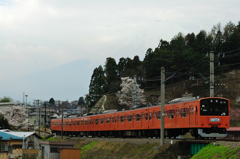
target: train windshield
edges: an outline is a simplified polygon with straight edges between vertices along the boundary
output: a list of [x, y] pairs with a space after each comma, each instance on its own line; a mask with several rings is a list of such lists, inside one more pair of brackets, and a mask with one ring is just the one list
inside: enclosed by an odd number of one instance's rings
[[200, 101], [200, 115], [209, 115], [222, 116], [226, 116], [230, 115], [228, 113], [228, 100], [222, 99], [212, 98], [208, 98], [210, 99], [204, 99]]

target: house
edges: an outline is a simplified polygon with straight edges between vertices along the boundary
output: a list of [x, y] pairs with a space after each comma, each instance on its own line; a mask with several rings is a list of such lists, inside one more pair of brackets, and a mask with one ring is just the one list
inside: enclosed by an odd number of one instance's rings
[[5, 132], [11, 135], [13, 135], [19, 137], [23, 139], [22, 148], [25, 149], [39, 149], [40, 139], [42, 139], [42, 137], [38, 135], [34, 132], [17, 132], [12, 131], [8, 132]]
[[0, 108], [11, 107], [15, 105], [15, 103], [13, 102], [0, 102]]
[[75, 143], [73, 142], [55, 142], [41, 141], [40, 143], [41, 145], [42, 155], [44, 159], [59, 159], [60, 157], [60, 149], [63, 148], [73, 148], [73, 147]]
[[[33, 132], [15, 132], [8, 130], [3, 130], [1, 131], [0, 132], [0, 158], [14, 158], [31, 156], [31, 157], [35, 156], [36, 157], [38, 155], [39, 151], [39, 139], [41, 139], [42, 138]], [[29, 149], [30, 150], [25, 150], [25, 149]]]
[[23, 138], [13, 135], [7, 133], [2, 131], [0, 131], [0, 158], [7, 158], [11, 157], [9, 156], [10, 154], [16, 156], [22, 156], [20, 155], [22, 154], [17, 152], [22, 148]]

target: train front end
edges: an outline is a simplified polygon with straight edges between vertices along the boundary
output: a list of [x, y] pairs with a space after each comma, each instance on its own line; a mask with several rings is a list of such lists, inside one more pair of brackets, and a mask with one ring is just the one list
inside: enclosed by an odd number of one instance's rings
[[218, 137], [222, 138], [227, 136], [226, 131], [226, 129], [228, 129], [230, 125], [230, 102], [228, 99], [215, 97], [208, 97], [210, 98], [206, 98], [200, 99], [199, 112], [199, 116], [198, 135], [201, 137], [206, 138], [211, 137], [215, 138]]

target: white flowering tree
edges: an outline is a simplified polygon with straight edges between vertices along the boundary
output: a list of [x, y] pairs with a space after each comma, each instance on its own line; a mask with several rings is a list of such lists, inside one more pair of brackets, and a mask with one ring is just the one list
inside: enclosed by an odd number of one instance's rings
[[[125, 105], [129, 107], [130, 109], [133, 105], [133, 88], [134, 80], [129, 78], [130, 77], [122, 77], [121, 80], [122, 81], [121, 85], [120, 85], [122, 89], [117, 93], [118, 101], [120, 105]], [[140, 85], [136, 84], [136, 97], [137, 97], [136, 101], [136, 105], [145, 104], [146, 104], [146, 100], [144, 94], [144, 90], [139, 88], [139, 86]]]
[[15, 127], [21, 128], [22, 129], [26, 129], [28, 126], [28, 116], [25, 112], [25, 109], [23, 107], [17, 106], [13, 106], [11, 107], [5, 107], [1, 108], [1, 111], [0, 111], [5, 118], [6, 119], [7, 119], [9, 124]]

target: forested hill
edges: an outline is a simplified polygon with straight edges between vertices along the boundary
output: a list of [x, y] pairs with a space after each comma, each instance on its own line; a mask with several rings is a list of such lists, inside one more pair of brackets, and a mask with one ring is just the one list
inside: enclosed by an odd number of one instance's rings
[[[143, 62], [141, 61], [137, 55], [132, 59], [128, 57], [127, 58], [123, 57], [117, 61], [113, 58], [109, 57], [107, 58], [104, 66], [96, 67], [93, 72], [89, 87], [89, 93], [86, 99], [92, 107], [100, 97], [105, 94], [115, 94], [120, 89], [121, 77], [130, 77], [137, 76], [137, 83], [141, 85], [141, 88], [147, 91], [160, 87], [160, 73], [161, 67], [165, 67], [166, 74], [166, 78], [175, 73], [175, 75], [166, 82], [166, 86], [174, 85], [180, 82], [186, 82], [179, 88], [187, 86], [191, 89], [194, 84], [199, 86], [198, 89], [193, 89], [193, 96], [209, 96], [209, 85], [206, 80], [209, 78], [209, 55], [210, 51], [213, 51], [215, 55], [215, 77], [216, 84], [221, 85], [221, 79], [228, 76], [226, 73], [240, 68], [240, 21], [237, 25], [230, 22], [223, 26], [220, 23], [216, 25], [209, 31], [200, 30], [198, 34], [190, 33], [186, 35], [179, 33], [170, 40], [172, 41], [160, 40], [159, 45], [154, 49], [149, 48], [146, 52]], [[216, 95], [219, 95], [225, 92], [220, 90], [216, 90]]]

